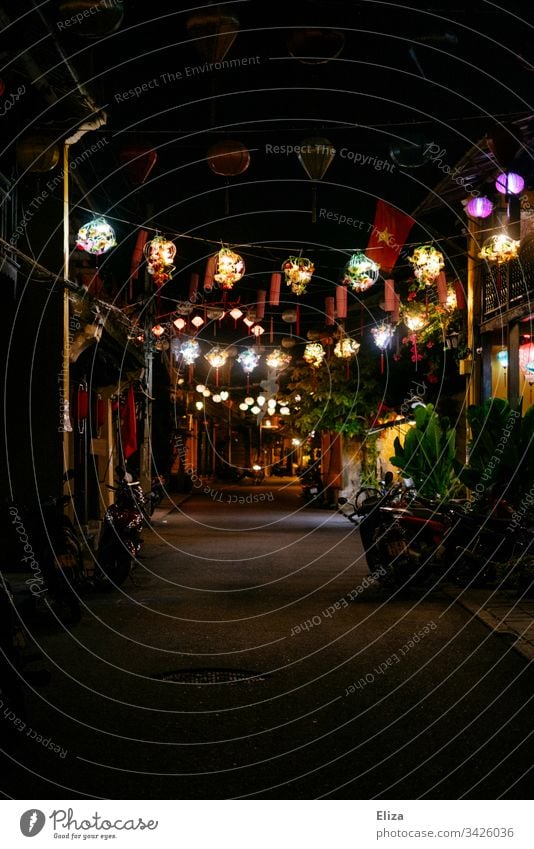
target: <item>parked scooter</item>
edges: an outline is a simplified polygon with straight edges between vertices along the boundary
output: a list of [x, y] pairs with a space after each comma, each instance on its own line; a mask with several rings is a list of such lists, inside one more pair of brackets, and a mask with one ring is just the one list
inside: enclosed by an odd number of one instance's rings
[[166, 480], [163, 475], [154, 475], [151, 482], [151, 487], [149, 491], [144, 494], [147, 516], [152, 516], [156, 507], [158, 507], [162, 501], [165, 495], [165, 488]]
[[324, 500], [324, 488], [320, 471], [317, 465], [315, 464], [299, 472], [300, 484], [302, 488], [302, 497], [306, 506], [320, 506]]
[[103, 528], [97, 551], [97, 569], [95, 573], [96, 584], [102, 589], [111, 590], [121, 585], [131, 573], [142, 544], [141, 534], [145, 519], [144, 513], [145, 499], [142, 489], [138, 482], [123, 482], [116, 487], [107, 486], [116, 493], [115, 502], [105, 511]]

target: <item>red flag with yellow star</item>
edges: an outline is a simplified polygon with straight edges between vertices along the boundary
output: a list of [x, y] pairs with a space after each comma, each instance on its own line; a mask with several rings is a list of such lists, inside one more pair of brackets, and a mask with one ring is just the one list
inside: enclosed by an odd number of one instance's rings
[[409, 215], [389, 205], [384, 200], [378, 200], [376, 209], [374, 225], [370, 237], [366, 254], [380, 265], [382, 273], [390, 273], [396, 263], [411, 228], [415, 222]]

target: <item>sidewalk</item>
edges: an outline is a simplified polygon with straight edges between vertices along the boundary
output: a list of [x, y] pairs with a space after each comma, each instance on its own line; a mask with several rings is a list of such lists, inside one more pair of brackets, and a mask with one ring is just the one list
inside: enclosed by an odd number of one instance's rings
[[512, 647], [528, 660], [534, 660], [534, 599], [521, 598], [510, 592], [487, 589], [464, 589], [449, 586], [444, 589], [446, 594], [494, 631], [509, 638]]

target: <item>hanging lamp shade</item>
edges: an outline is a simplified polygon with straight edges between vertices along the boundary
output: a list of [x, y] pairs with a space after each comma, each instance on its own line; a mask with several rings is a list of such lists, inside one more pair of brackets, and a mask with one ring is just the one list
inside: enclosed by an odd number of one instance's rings
[[237, 358], [237, 362], [241, 365], [246, 374], [250, 374], [257, 366], [261, 356], [252, 348], [248, 348], [241, 352]]
[[334, 350], [334, 355], [339, 358], [345, 359], [349, 359], [357, 354], [360, 348], [360, 343], [348, 337], [344, 337], [336, 343]]
[[534, 383], [534, 344], [530, 342], [519, 346], [519, 361], [520, 369], [526, 381], [531, 385]]
[[283, 273], [284, 271], [286, 283], [294, 294], [300, 295], [304, 294], [315, 270], [315, 266], [309, 258], [290, 256], [282, 266]]
[[434, 282], [440, 272], [444, 267], [444, 261], [443, 254], [431, 245], [424, 245], [416, 248], [412, 256], [408, 258], [414, 269], [414, 275], [421, 284], [429, 286]]
[[25, 137], [16, 143], [16, 156], [17, 164], [20, 169], [34, 173], [45, 173], [53, 169], [58, 163], [60, 159], [60, 148], [51, 138], [45, 135], [33, 134]]
[[525, 184], [524, 178], [519, 174], [512, 172], [503, 173], [498, 176], [496, 180], [495, 187], [500, 194], [517, 195], [523, 191]]
[[474, 197], [470, 199], [466, 206], [466, 211], [469, 216], [473, 218], [479, 218], [483, 219], [490, 216], [494, 207], [493, 202], [488, 198], [484, 196]]
[[59, 7], [59, 16], [62, 22], [75, 17], [76, 25], [71, 27], [69, 33], [87, 38], [98, 38], [116, 31], [121, 24], [124, 16], [124, 7], [123, 0], [63, 0]]
[[292, 359], [291, 355], [286, 353], [280, 349], [274, 349], [266, 358], [266, 363], [268, 367], [277, 370], [281, 370], [287, 367], [290, 363]]
[[223, 349], [219, 346], [214, 346], [205, 356], [205, 358], [213, 369], [218, 369], [224, 366], [228, 358], [227, 351]]
[[315, 368], [319, 368], [323, 362], [326, 355], [326, 353], [321, 343], [317, 342], [311, 342], [306, 345], [303, 356], [304, 360], [310, 365]]
[[378, 278], [380, 269], [379, 265], [360, 251], [352, 255], [345, 268], [344, 277], [341, 283], [347, 285], [355, 291], [360, 292], [364, 292], [374, 284]]
[[132, 144], [122, 148], [119, 154], [119, 160], [128, 179], [135, 186], [140, 186], [144, 184], [157, 162], [157, 152], [150, 145], [136, 144]]
[[289, 36], [286, 42], [289, 54], [304, 64], [323, 64], [340, 55], [345, 43], [345, 36], [341, 31], [316, 28], [296, 29]]
[[198, 53], [207, 61], [214, 63], [220, 62], [224, 59], [234, 42], [239, 28], [239, 21], [235, 16], [213, 13], [206, 11], [191, 16], [186, 23], [186, 29], [189, 36], [194, 42]]
[[155, 285], [159, 287], [165, 284], [168, 280], [172, 279], [172, 273], [174, 270], [173, 262], [176, 252], [176, 247], [172, 241], [168, 240], [163, 235], [157, 235], [145, 245], [144, 252], [147, 262], [147, 272], [153, 277]]
[[89, 253], [97, 256], [106, 252], [117, 244], [114, 231], [104, 218], [98, 218], [91, 221], [79, 229], [77, 237], [76, 247]]
[[319, 137], [314, 137], [305, 140], [300, 143], [300, 149], [298, 155], [299, 160], [310, 180], [320, 181], [323, 178], [335, 157], [336, 151], [331, 142], [327, 139]]
[[513, 239], [504, 233], [500, 233], [491, 236], [486, 239], [479, 254], [479, 258], [491, 262], [501, 265], [517, 258], [520, 241]]
[[189, 339], [181, 345], [180, 351], [184, 361], [188, 365], [192, 365], [195, 361], [200, 355], [201, 351], [199, 343], [193, 339]]
[[207, 153], [207, 160], [210, 168], [216, 175], [227, 177], [233, 177], [238, 176], [246, 172], [250, 164], [250, 152], [244, 144], [238, 141], [230, 140], [223, 140], [211, 146]]
[[242, 279], [245, 272], [245, 264], [242, 257], [227, 247], [223, 247], [215, 256], [215, 262], [214, 279], [220, 284], [222, 289], [231, 289], [235, 283]]

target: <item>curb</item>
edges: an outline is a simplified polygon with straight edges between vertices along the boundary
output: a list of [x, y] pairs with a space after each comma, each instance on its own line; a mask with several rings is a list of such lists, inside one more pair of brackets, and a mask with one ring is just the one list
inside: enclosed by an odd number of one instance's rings
[[491, 591], [457, 591], [454, 587], [443, 588], [443, 592], [497, 634], [515, 637], [509, 644], [528, 661], [534, 660], [534, 601], [525, 601], [518, 599], [511, 600], [501, 593], [497, 594]]

